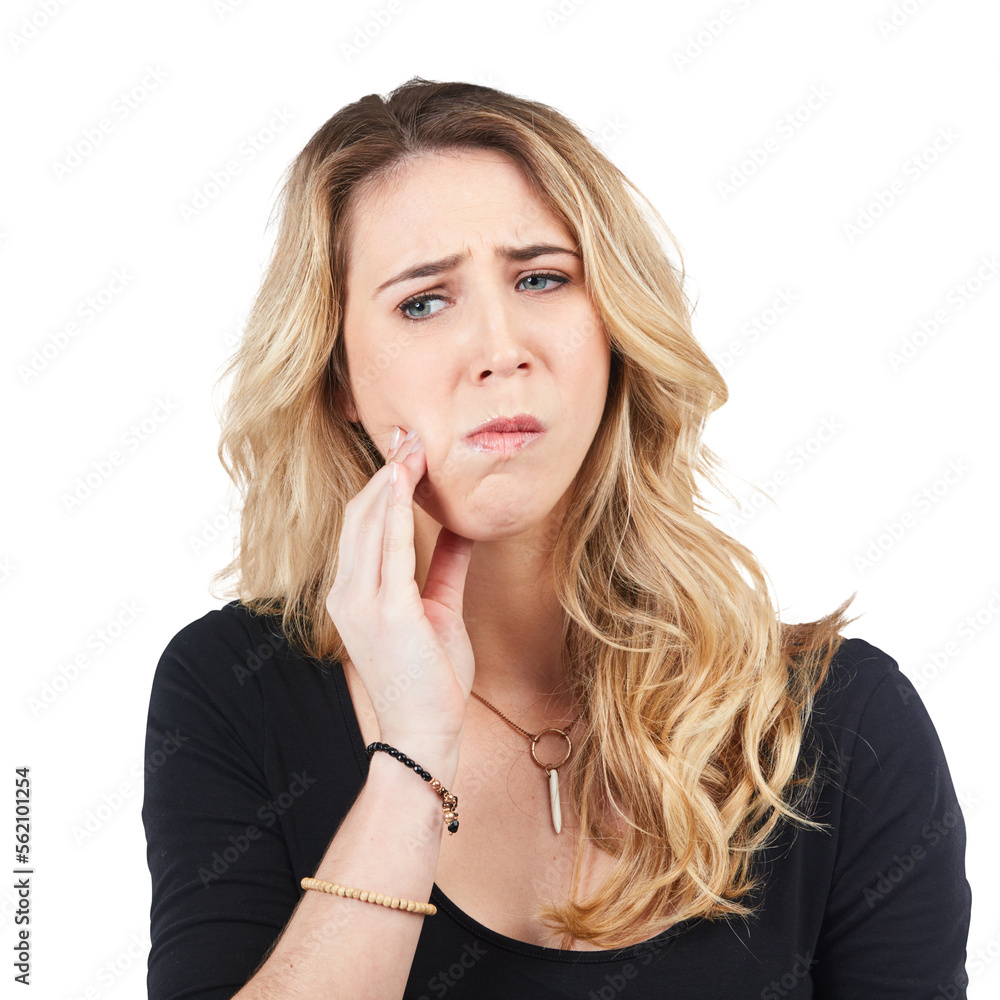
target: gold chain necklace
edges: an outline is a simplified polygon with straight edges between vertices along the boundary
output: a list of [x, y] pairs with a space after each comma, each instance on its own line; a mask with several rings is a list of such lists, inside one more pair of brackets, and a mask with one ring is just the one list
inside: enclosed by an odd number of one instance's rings
[[[550, 804], [553, 826], [558, 835], [561, 831], [561, 807], [559, 794], [558, 769], [568, 760], [572, 753], [573, 745], [568, 732], [582, 716], [582, 711], [564, 730], [553, 727], [547, 728], [533, 735], [517, 725], [494, 706], [474, 692], [469, 692], [476, 698], [507, 722], [512, 727], [531, 741], [531, 756], [534, 762], [547, 773], [549, 780], [549, 790]], [[564, 758], [556, 763], [544, 763], [538, 760], [535, 752], [537, 741], [543, 736], [550, 733], [557, 734], [566, 740], [567, 748]]]

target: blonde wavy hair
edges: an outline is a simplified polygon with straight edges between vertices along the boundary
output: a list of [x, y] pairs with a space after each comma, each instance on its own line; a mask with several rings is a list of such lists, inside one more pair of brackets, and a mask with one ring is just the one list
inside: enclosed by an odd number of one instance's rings
[[[257, 613], [279, 616], [288, 641], [310, 658], [342, 659], [347, 653], [324, 605], [334, 580], [344, 508], [384, 462], [361, 424], [349, 422], [338, 400], [352, 400], [342, 329], [351, 198], [361, 182], [377, 182], [414, 155], [458, 148], [498, 149], [519, 165], [540, 200], [562, 221], [582, 249], [586, 286], [610, 336], [612, 359], [605, 412], [553, 545], [556, 590], [565, 614], [563, 661], [566, 679], [586, 713], [569, 787], [582, 829], [567, 903], [543, 907], [536, 916], [568, 942], [574, 938], [608, 949], [648, 939], [664, 921], [751, 915], [747, 897], [761, 880], [753, 860], [774, 838], [781, 821], [820, 829], [806, 811], [820, 780], [804, 749], [813, 700], [839, 644], [852, 596], [821, 620], [792, 626], [779, 621], [764, 572], [750, 551], [706, 519], [698, 474], [732, 498], [717, 473], [722, 463], [701, 441], [705, 419], [728, 399], [725, 380], [693, 337], [683, 269], [672, 264], [665, 246], [676, 243], [654, 207], [573, 123], [550, 107], [484, 86], [410, 78], [385, 99], [373, 93], [341, 109], [319, 129], [290, 166], [280, 195], [280, 227], [240, 345], [221, 377], [233, 379], [222, 418], [219, 458], [243, 499], [236, 555], [211, 581], [236, 580], [226, 593]], [[616, 859], [611, 876], [586, 899], [578, 899], [586, 837]]]

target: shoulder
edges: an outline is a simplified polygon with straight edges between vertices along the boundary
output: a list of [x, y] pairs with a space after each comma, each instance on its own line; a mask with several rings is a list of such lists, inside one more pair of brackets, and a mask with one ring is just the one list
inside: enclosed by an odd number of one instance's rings
[[[839, 742], [850, 735], [857, 736], [860, 723], [867, 721], [869, 725], [880, 723], [887, 727], [902, 724], [925, 710], [913, 685], [894, 658], [880, 648], [861, 638], [854, 637], [843, 640], [832, 658], [825, 678], [814, 700], [812, 719], [815, 725], [828, 728]], [[842, 731], [850, 728], [850, 734]]]
[[168, 642], [164, 652], [197, 660], [206, 660], [221, 652], [232, 653], [244, 656], [261, 644], [267, 644], [273, 650], [286, 642], [280, 627], [280, 621], [274, 616], [260, 615], [234, 599], [222, 607], [212, 610], [178, 630]]
[[862, 638], [844, 638], [831, 660], [830, 666], [823, 684], [817, 695], [816, 704], [828, 710], [836, 708], [842, 711], [863, 705], [879, 686], [904, 677], [896, 660], [885, 651]]
[[182, 722], [216, 731], [218, 736], [255, 733], [262, 728], [262, 698], [257, 673], [263, 663], [288, 655], [289, 648], [276, 617], [259, 615], [233, 600], [223, 607], [211, 610], [178, 630], [167, 643], [155, 668], [150, 697], [150, 718], [160, 716], [176, 725]]
[[290, 645], [282, 630], [279, 616], [258, 614], [235, 599], [220, 608], [214, 609], [186, 625], [174, 634], [163, 651], [158, 669], [197, 672], [206, 683], [223, 683], [231, 679], [242, 685], [268, 660], [293, 655]]
[[951, 782], [945, 754], [929, 712], [915, 686], [891, 655], [861, 638], [844, 639], [815, 698], [811, 723], [819, 739], [829, 774], [847, 782], [851, 794], [867, 800], [873, 808], [876, 798], [902, 798], [926, 793], [928, 784], [939, 793]]

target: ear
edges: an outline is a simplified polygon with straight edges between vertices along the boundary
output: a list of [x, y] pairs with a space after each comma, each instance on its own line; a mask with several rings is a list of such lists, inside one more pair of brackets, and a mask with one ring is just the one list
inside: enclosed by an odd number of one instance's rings
[[349, 423], [358, 423], [359, 419], [356, 408], [352, 400], [347, 397], [348, 396], [338, 389], [336, 396], [336, 402], [345, 418]]

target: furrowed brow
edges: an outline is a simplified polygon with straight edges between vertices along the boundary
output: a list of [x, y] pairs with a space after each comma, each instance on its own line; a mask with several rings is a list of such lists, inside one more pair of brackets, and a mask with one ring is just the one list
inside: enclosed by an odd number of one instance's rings
[[[469, 252], [452, 254], [434, 261], [423, 262], [405, 269], [381, 284], [373, 291], [372, 299], [376, 298], [391, 286], [411, 279], [435, 276], [450, 271], [459, 265], [469, 254]], [[503, 245], [497, 247], [495, 252], [498, 259], [515, 262], [526, 262], [542, 256], [560, 254], [581, 258], [580, 252], [553, 244], [538, 243], [519, 247]]]

